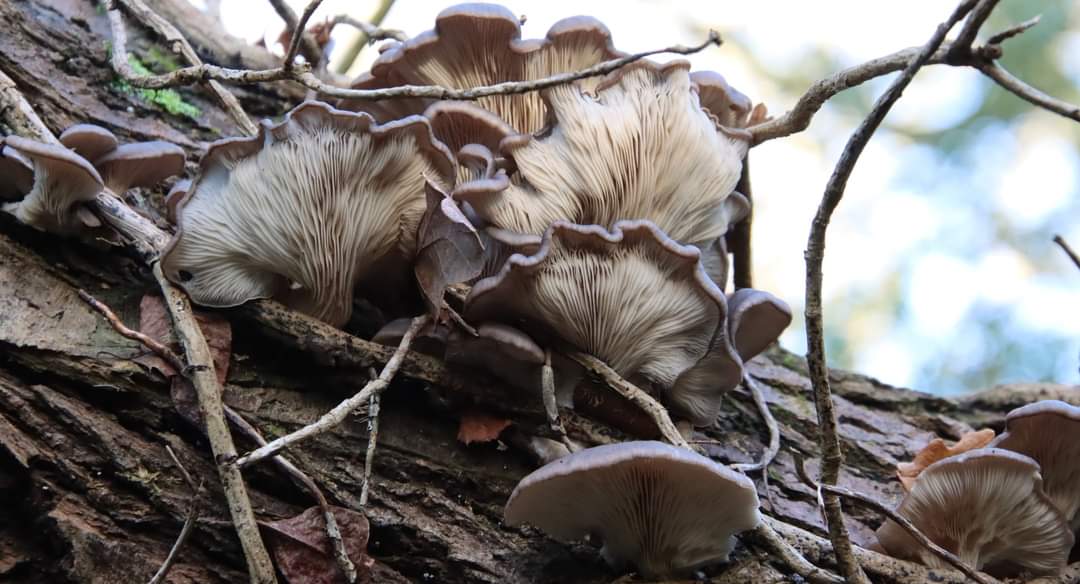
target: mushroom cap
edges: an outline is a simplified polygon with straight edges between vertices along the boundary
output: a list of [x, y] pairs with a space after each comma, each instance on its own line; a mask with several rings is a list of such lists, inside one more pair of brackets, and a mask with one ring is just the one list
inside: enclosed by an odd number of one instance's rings
[[183, 173], [186, 157], [182, 148], [171, 143], [162, 141], [152, 141], [121, 145], [99, 159], [95, 163], [110, 190], [119, 195], [134, 187], [151, 187], [168, 177]]
[[438, 101], [429, 106], [422, 114], [430, 121], [434, 135], [455, 153], [468, 145], [473, 144], [481, 145], [494, 152], [505, 137], [517, 134], [513, 127], [491, 112], [468, 102], [454, 101]]
[[[370, 71], [357, 79], [353, 88], [372, 89], [406, 85], [433, 85], [461, 89], [504, 82], [540, 79], [559, 73], [573, 72], [622, 55], [614, 49], [608, 29], [599, 21], [590, 17], [578, 16], [560, 20], [551, 27], [544, 39], [522, 40], [519, 19], [506, 8], [498, 5], [475, 3], [452, 6], [442, 11], [436, 18], [435, 28], [406, 41], [390, 45], [374, 62]], [[544, 126], [546, 114], [541, 99], [535, 92], [522, 94], [486, 96], [477, 100], [479, 106], [492, 112], [520, 132], [533, 132]], [[432, 99], [395, 99], [378, 101], [345, 100], [340, 104], [343, 109], [369, 112], [381, 121], [423, 112]], [[594, 78], [580, 81], [581, 86], [591, 88], [597, 82]]]
[[755, 527], [760, 521], [758, 497], [754, 485], [747, 477], [696, 453], [656, 441], [640, 441], [606, 445], [582, 450], [543, 466], [520, 481], [506, 505], [503, 516], [511, 526], [529, 522], [562, 542], [596, 534], [603, 540], [605, 558], [616, 566], [632, 562], [644, 577], [660, 577], [688, 571], [713, 562], [726, 561], [732, 546], [731, 535]]
[[13, 148], [4, 148], [4, 139], [0, 139], [0, 184], [0, 201], [18, 200], [31, 190], [33, 183], [33, 163]]
[[776, 340], [792, 320], [791, 310], [787, 304], [770, 293], [752, 288], [743, 288], [735, 292], [728, 300], [729, 315], [728, 320], [729, 334], [742, 361], [746, 362], [763, 351]]
[[653, 222], [675, 240], [703, 248], [727, 232], [729, 225], [745, 217], [750, 208], [746, 198], [733, 192], [740, 175], [748, 141], [719, 128], [697, 101], [685, 60], [661, 66], [641, 60], [603, 78], [592, 95], [573, 85], [555, 87], [541, 92], [554, 122], [543, 134], [520, 134], [503, 139], [498, 152], [516, 167], [506, 187], [474, 188], [467, 183], [461, 186], [461, 195], [489, 225], [517, 233], [538, 235], [552, 223], [559, 220], [609, 227], [621, 219], [645, 219]]
[[169, 222], [177, 224], [177, 208], [179, 204], [186, 196], [191, 187], [192, 181], [189, 179], [181, 179], [176, 182], [165, 197], [166, 217]]
[[79, 155], [62, 146], [43, 143], [16, 136], [8, 136], [3, 143], [6, 156], [9, 149], [32, 162], [34, 179], [31, 189], [21, 201], [6, 204], [3, 208], [13, 213], [19, 221], [40, 230], [61, 234], [70, 234], [81, 230], [90, 218], [83, 218], [90, 214], [80, 207], [80, 203], [92, 201], [103, 188], [103, 181], [92, 165]]
[[1044, 400], [1018, 408], [1009, 413], [1006, 420], [1006, 432], [993, 441], [992, 446], [1020, 453], [1030, 457], [1040, 464], [1046, 493], [1069, 522], [1074, 531], [1080, 529], [1080, 408], [1058, 400]]
[[345, 323], [351, 313], [354, 288], [367, 275], [377, 273], [382, 283], [397, 277], [412, 281], [410, 262], [416, 251], [417, 228], [425, 209], [425, 175], [446, 185], [453, 183], [453, 155], [432, 136], [427, 119], [415, 116], [379, 126], [369, 115], [341, 111], [319, 102], [307, 102], [294, 109], [277, 126], [264, 121], [258, 136], [223, 140], [212, 144], [202, 161], [200, 171], [185, 199], [178, 206], [178, 231], [163, 255], [162, 270], [199, 304], [221, 307], [234, 306], [255, 298], [275, 297], [293, 308], [335, 325]]
[[58, 138], [61, 144], [73, 150], [88, 161], [93, 163], [118, 147], [119, 143], [116, 137], [111, 131], [93, 124], [77, 124], [67, 128]]
[[691, 79], [698, 95], [700, 104], [716, 121], [719, 125], [731, 128], [745, 128], [749, 122], [753, 108], [751, 100], [746, 96], [730, 86], [721, 74], [711, 71], [698, 71], [691, 74]]
[[[1018, 566], [1036, 574], [1054, 574], [1064, 567], [1075, 538], [1066, 521], [1044, 492], [1038, 464], [1029, 457], [998, 448], [983, 448], [940, 460], [924, 469], [897, 510], [930, 539], [976, 569], [1005, 570]], [[942, 560], [919, 544], [897, 524], [888, 519], [877, 531], [878, 542], [894, 557], [917, 560], [933, 568], [947, 568]]]
[[[544, 344], [566, 343], [601, 358], [623, 377], [640, 376], [666, 391], [665, 400], [684, 416], [699, 424], [711, 423], [719, 412], [723, 392], [737, 384], [741, 376], [741, 364], [724, 331], [726, 304], [724, 296], [703, 271], [696, 248], [679, 245], [649, 221], [619, 221], [610, 232], [597, 225], [582, 226], [561, 221], [553, 224], [545, 233], [539, 249], [531, 256], [516, 254], [510, 257], [497, 275], [477, 281], [465, 303], [465, 316], [475, 322], [501, 322], [521, 328]], [[722, 379], [711, 376], [719, 370], [736, 371], [736, 375]], [[679, 377], [692, 371], [693, 382], [680, 382]]]

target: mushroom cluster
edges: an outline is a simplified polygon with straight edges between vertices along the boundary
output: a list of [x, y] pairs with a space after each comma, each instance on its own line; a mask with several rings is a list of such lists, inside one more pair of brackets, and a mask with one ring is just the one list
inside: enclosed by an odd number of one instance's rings
[[5, 179], [0, 185], [0, 201], [4, 201], [3, 210], [13, 214], [20, 222], [40, 230], [65, 235], [76, 234], [85, 230], [100, 227], [100, 221], [85, 205], [105, 189], [121, 194], [134, 187], [149, 187], [184, 171], [185, 152], [174, 144], [158, 141], [125, 144], [121, 145], [115, 135], [103, 128], [88, 124], [80, 124], [68, 128], [59, 137], [60, 145], [48, 144], [16, 136], [9, 136], [0, 141], [0, 173]]
[[[935, 543], [958, 556], [964, 563], [997, 576], [1011, 576], [1024, 572], [1040, 575], [1057, 574], [1064, 568], [1075, 543], [1075, 533], [1080, 526], [1080, 408], [1053, 400], [1034, 403], [1009, 412], [1006, 432], [983, 447], [956, 454], [960, 449], [936, 448], [944, 457], [918, 471], [910, 490], [897, 511]], [[947, 567], [942, 560], [919, 544], [896, 523], [888, 519], [877, 531], [878, 541], [890, 555], [919, 561], [933, 567]]]

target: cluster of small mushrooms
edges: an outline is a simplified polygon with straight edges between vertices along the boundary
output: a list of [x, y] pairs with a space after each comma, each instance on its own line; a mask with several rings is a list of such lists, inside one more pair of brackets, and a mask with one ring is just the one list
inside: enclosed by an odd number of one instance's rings
[[[264, 121], [257, 137], [223, 139], [209, 146], [194, 180], [178, 182], [166, 202], [177, 232], [160, 259], [163, 272], [201, 305], [224, 308], [267, 297], [338, 327], [348, 323], [357, 295], [395, 316], [374, 338], [387, 344], [399, 341], [412, 315], [427, 308], [435, 317], [413, 348], [441, 356], [451, 366], [486, 370], [513, 392], [539, 392], [550, 364], [558, 405], [611, 419], [616, 398], [603, 399], [565, 350], [587, 352], [660, 400], [682, 423], [706, 427], [718, 417], [722, 396], [742, 380], [744, 363], [773, 343], [792, 318], [786, 304], [765, 292], [744, 287], [727, 296], [728, 262], [725, 234], [751, 211], [748, 199], [735, 190], [749, 145], [748, 125], [762, 121], [766, 113], [712, 72], [690, 73], [688, 62], [636, 62], [613, 73], [531, 93], [484, 97], [473, 103], [410, 98], [376, 101], [304, 102], [276, 124]], [[505, 508], [508, 523], [531, 522], [561, 540], [597, 535], [611, 564], [633, 564], [643, 575], [679, 574], [728, 557], [732, 535], [759, 523], [757, 490], [748, 478], [694, 452], [645, 440], [578, 450], [564, 447], [518, 485]], [[1080, 485], [1079, 452], [1076, 411], [1040, 405], [1037, 412], [1016, 412], [996, 447], [937, 463], [921, 473], [901, 511], [977, 567], [1005, 560], [1042, 573], [1061, 565], [1073, 540], [1062, 513], [1077, 527]], [[459, 88], [544, 78], [621, 56], [601, 22], [582, 16], [556, 22], [544, 39], [522, 40], [518, 17], [500, 6], [468, 3], [442, 11], [433, 30], [386, 48], [354, 88], [430, 85]], [[101, 224], [83, 204], [106, 188], [118, 194], [182, 172], [185, 154], [175, 146], [158, 143], [119, 145], [112, 133], [83, 124], [64, 132], [57, 147], [9, 136], [0, 151], [0, 197], [19, 220], [40, 229], [70, 235]], [[1031, 415], [1059, 415], [1072, 421], [1071, 438], [1051, 447], [1031, 437], [1045, 422], [1030, 422]], [[878, 532], [889, 553], [936, 563], [891, 523]], [[473, 330], [449, 318], [448, 295]]]

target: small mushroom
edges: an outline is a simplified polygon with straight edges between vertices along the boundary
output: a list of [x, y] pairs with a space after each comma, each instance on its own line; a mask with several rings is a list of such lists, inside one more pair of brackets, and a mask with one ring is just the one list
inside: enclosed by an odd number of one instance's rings
[[19, 199], [31, 190], [33, 183], [33, 163], [13, 149], [4, 147], [4, 141], [0, 138], [0, 177], [4, 177], [0, 184], [0, 201], [10, 201]]
[[749, 288], [743, 288], [735, 292], [728, 300], [728, 327], [730, 337], [743, 362], [747, 362], [777, 340], [792, 320], [792, 314], [787, 304], [775, 296], [767, 292]]
[[596, 535], [603, 543], [602, 555], [615, 567], [634, 565], [643, 577], [654, 578], [686, 573], [712, 563], [726, 561], [733, 546], [733, 534], [756, 527], [760, 520], [756, 490], [750, 479], [694, 452], [653, 440], [606, 445], [582, 450], [549, 463], [522, 479], [514, 490], [503, 512], [509, 525], [531, 523], [562, 542]]
[[181, 179], [176, 182], [165, 197], [166, 217], [169, 222], [175, 224], [177, 223], [177, 208], [179, 204], [186, 196], [191, 187], [192, 180], [187, 179]]
[[73, 150], [89, 162], [94, 163], [107, 154], [117, 149], [119, 143], [115, 135], [107, 129], [91, 124], [77, 124], [66, 129], [58, 138], [61, 144]]
[[[1064, 567], [1074, 538], [1065, 519], [1045, 494], [1038, 464], [1029, 457], [999, 448], [983, 448], [940, 460], [922, 471], [897, 511], [933, 541], [977, 569], [1004, 576], [1021, 569], [1040, 575], [1057, 573]], [[896, 523], [888, 519], [877, 531], [878, 541], [889, 554], [899, 558], [919, 561], [932, 568], [948, 568], [947, 564], [916, 541]]]
[[[699, 425], [711, 423], [718, 413], [723, 394], [741, 379], [741, 364], [724, 331], [727, 301], [704, 272], [697, 249], [676, 243], [649, 221], [619, 221], [610, 232], [599, 226], [555, 222], [547, 231], [538, 250], [532, 255], [511, 255], [498, 275], [477, 281], [466, 301], [465, 316], [475, 322], [501, 322], [522, 329], [546, 346], [569, 345], [601, 358], [623, 377], [644, 379], [660, 390], [664, 398], [677, 412]], [[679, 378], [692, 369], [692, 382]]]
[[1044, 400], [1014, 410], [1008, 414], [1006, 421], [1006, 432], [993, 441], [992, 446], [1016, 452], [1030, 457], [1040, 464], [1046, 493], [1070, 523], [1073, 530], [1080, 530], [1080, 408], [1058, 400]]
[[417, 250], [417, 229], [425, 209], [425, 175], [444, 189], [454, 183], [453, 155], [433, 137], [427, 119], [417, 116], [379, 125], [369, 115], [340, 111], [319, 102], [307, 102], [294, 109], [276, 126], [265, 121], [258, 136], [223, 140], [211, 145], [185, 199], [178, 206], [178, 232], [164, 253], [161, 265], [168, 278], [184, 288], [196, 303], [217, 307], [234, 306], [255, 298], [274, 297], [293, 308], [337, 326], [347, 322], [352, 310], [353, 294], [367, 276], [378, 276], [378, 287], [391, 301], [409, 295], [395, 283], [415, 287], [410, 262]]
[[[436, 85], [460, 89], [509, 81], [521, 81], [544, 78], [559, 73], [573, 72], [622, 55], [613, 48], [609, 30], [594, 18], [580, 16], [563, 19], [552, 26], [544, 39], [522, 40], [519, 18], [503, 6], [476, 3], [451, 6], [437, 16], [434, 28], [404, 42], [389, 45], [374, 62], [369, 73], [364, 74], [352, 85], [356, 89], [374, 89], [405, 85]], [[493, 113], [519, 132], [535, 132], [545, 125], [546, 114], [540, 97], [534, 92], [521, 94], [485, 96], [477, 100], [479, 106]], [[425, 99], [395, 99], [378, 101], [344, 100], [340, 108], [372, 113], [380, 122], [423, 112], [433, 101]], [[595, 77], [577, 83], [589, 90], [597, 83]]]
[[542, 134], [520, 134], [504, 138], [498, 151], [516, 167], [505, 186], [490, 184], [482, 188], [460, 185], [460, 195], [488, 225], [514, 233], [540, 235], [551, 223], [561, 220], [610, 228], [617, 220], [650, 220], [677, 242], [704, 248], [726, 233], [730, 225], [746, 216], [750, 207], [745, 197], [733, 192], [739, 177], [748, 141], [720, 129], [695, 99], [687, 61], [678, 61], [662, 66], [643, 61], [628, 66], [602, 79], [592, 95], [576, 85], [562, 86], [542, 91], [553, 124]]
[[171, 143], [159, 141], [123, 144], [95, 161], [94, 165], [99, 171], [107, 187], [114, 193], [121, 194], [134, 187], [147, 187], [155, 185], [165, 179], [183, 172], [186, 157], [183, 149]]
[[[92, 165], [83, 158], [70, 150], [61, 146], [43, 143], [16, 136], [8, 136], [4, 142], [5, 157], [19, 155], [31, 161], [33, 168], [33, 183], [29, 191], [22, 200], [5, 204], [3, 209], [14, 214], [19, 221], [40, 230], [61, 234], [72, 234], [87, 226], [94, 227], [100, 225], [97, 218], [81, 204], [93, 200], [103, 187], [103, 181]], [[8, 154], [9, 149], [15, 154]]]

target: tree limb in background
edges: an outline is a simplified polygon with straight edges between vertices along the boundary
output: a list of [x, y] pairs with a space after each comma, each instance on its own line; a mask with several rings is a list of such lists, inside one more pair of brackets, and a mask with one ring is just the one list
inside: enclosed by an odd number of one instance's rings
[[[346, 74], [367, 44], [374, 40], [379, 40], [374, 31], [382, 30], [377, 28], [381, 25], [390, 10], [394, 4], [394, 0], [380, 0], [379, 5], [369, 21], [374, 30], [369, 30], [362, 26], [357, 26], [362, 30], [346, 49], [344, 55], [335, 70], [339, 74]], [[392, 37], [398, 40], [405, 40], [404, 38]], [[351, 21], [345, 23], [355, 26]]]
[[[305, 34], [308, 22], [315, 11], [321, 4], [323, 0], [311, 0], [305, 8], [298, 21], [294, 23], [290, 23], [291, 39], [285, 55], [282, 67], [287, 70], [293, 69], [295, 59], [300, 47], [302, 40], [307, 40], [313, 42], [318, 52], [316, 57], [313, 61], [309, 56], [309, 61], [317, 67], [321, 64], [323, 57], [323, 51], [311, 37]], [[278, 0], [272, 0], [276, 7]]]
[[286, 0], [268, 0], [272, 6], [285, 23], [286, 27], [286, 31], [290, 33], [292, 39], [301, 38], [303, 55], [312, 66], [316, 66], [322, 59], [322, 50], [314, 39], [309, 35], [304, 34], [304, 27], [299, 26], [299, 19]]
[[[807, 360], [817, 413], [822, 459], [820, 483], [835, 486], [839, 477], [843, 459], [837, 428], [837, 419], [833, 406], [825, 352], [822, 304], [822, 266], [824, 258], [826, 232], [832, 215], [843, 196], [847, 182], [861, 153], [888, 112], [918, 71], [938, 50], [949, 30], [977, 5], [976, 0], [965, 0], [954, 11], [946, 22], [939, 26], [931, 38], [878, 100], [869, 114], [851, 135], [827, 184], [812, 225], [805, 253], [806, 265], [805, 315], [807, 344]], [[825, 493], [824, 506], [829, 533], [841, 575], [854, 584], [869, 584], [869, 580], [855, 558], [845, 524], [840, 500], [835, 494]], [[997, 0], [982, 0], [991, 3]]]
[[1077, 267], [1080, 268], [1080, 257], [1069, 245], [1061, 235], [1054, 235], [1053, 241], [1062, 248], [1062, 249]]

